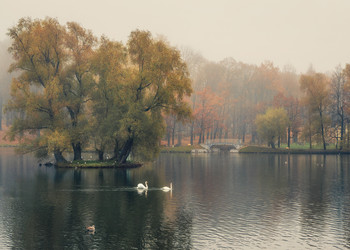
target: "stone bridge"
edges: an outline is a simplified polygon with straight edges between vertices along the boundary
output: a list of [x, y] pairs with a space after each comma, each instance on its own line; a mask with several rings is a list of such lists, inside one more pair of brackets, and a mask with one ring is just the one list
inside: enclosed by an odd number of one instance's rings
[[241, 146], [240, 140], [238, 139], [216, 139], [214, 140], [206, 140], [205, 143], [204, 143], [200, 145], [208, 152], [217, 151], [224, 151], [237, 152], [238, 150]]

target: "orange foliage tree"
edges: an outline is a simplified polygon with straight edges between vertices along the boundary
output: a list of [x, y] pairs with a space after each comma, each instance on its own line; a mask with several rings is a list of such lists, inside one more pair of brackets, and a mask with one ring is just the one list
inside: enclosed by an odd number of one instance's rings
[[[328, 121], [327, 112], [327, 108], [330, 103], [329, 94], [329, 80], [326, 75], [319, 73], [313, 73], [315, 74], [302, 75], [300, 79], [300, 86], [305, 95], [304, 94], [303, 100], [305, 105], [308, 109], [311, 115], [310, 118], [314, 117], [314, 124], [316, 127], [316, 131], [320, 134], [323, 145], [324, 150], [326, 150], [326, 135], [327, 137], [326, 129], [327, 119]], [[311, 145], [311, 139], [310, 141], [310, 147]]]
[[198, 92], [198, 98], [199, 100], [194, 110], [194, 118], [196, 122], [197, 130], [199, 137], [198, 143], [203, 143], [205, 139], [205, 134], [207, 131], [207, 139], [209, 136], [209, 134], [214, 127], [214, 125], [221, 126], [221, 121], [219, 117], [218, 112], [222, 102], [222, 98], [217, 95], [209, 88], [204, 88], [203, 90]]

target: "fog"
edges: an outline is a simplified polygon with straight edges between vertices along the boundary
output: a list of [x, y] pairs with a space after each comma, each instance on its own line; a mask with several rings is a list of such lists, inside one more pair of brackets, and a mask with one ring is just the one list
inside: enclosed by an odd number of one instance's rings
[[1, 101], [1, 97], [3, 101], [7, 100], [9, 96], [8, 95], [10, 87], [11, 79], [12, 77], [10, 73], [8, 73], [8, 69], [11, 62], [12, 61], [11, 56], [8, 52], [7, 49], [10, 45], [10, 40], [6, 39], [8, 40], [0, 41], [0, 103]]
[[[182, 135], [190, 139], [190, 145], [197, 140], [199, 144], [205, 139], [238, 138], [244, 143], [246, 138], [255, 144], [258, 135], [255, 122], [257, 116], [264, 113], [270, 107], [282, 107], [289, 112], [289, 119], [294, 119], [290, 129], [293, 135], [293, 142], [298, 142], [301, 129], [306, 123], [305, 107], [301, 107], [303, 95], [299, 85], [300, 75], [320, 73], [327, 83], [334, 81], [334, 70], [338, 67], [342, 71], [350, 61], [350, 35], [348, 31], [350, 0], [283, 0], [243, 0], [193, 1], [136, 0], [126, 1], [66, 1], [21, 0], [17, 1], [1, 0], [0, 5], [0, 108], [2, 103], [6, 104], [9, 97], [11, 77], [7, 72], [11, 59], [6, 51], [11, 42], [6, 34], [9, 28], [15, 27], [21, 17], [29, 17], [33, 19], [56, 18], [61, 25], [73, 21], [90, 30], [97, 37], [104, 35], [110, 39], [126, 43], [131, 32], [137, 29], [150, 31], [154, 37], [168, 40], [169, 44], [178, 48], [188, 66], [194, 92], [189, 101], [195, 117], [191, 124], [176, 124], [176, 117], [166, 117], [168, 146], [174, 145], [174, 138], [177, 133], [179, 139], [177, 145], [181, 145]], [[334, 110], [329, 108], [328, 113], [332, 120], [334, 134], [338, 131], [338, 119]], [[343, 77], [342, 82], [350, 78], [350, 66]], [[19, 113], [12, 115], [7, 112], [6, 123]], [[337, 135], [332, 135], [333, 140]]]
[[58, 1], [38, 0], [29, 1], [25, 0], [0, 0], [0, 41], [5, 40], [8, 28], [14, 26], [21, 17], [43, 18], [48, 16], [57, 18], [62, 25], [68, 21], [76, 21], [86, 28], [90, 29], [98, 36], [104, 34], [112, 39], [125, 42], [131, 31], [137, 28], [148, 30], [155, 34], [159, 34], [166, 37], [173, 46], [187, 46], [200, 53], [209, 60], [217, 62], [229, 57], [233, 58], [237, 61], [258, 65], [267, 60], [282, 68], [286, 65], [293, 65], [298, 73], [306, 71], [312, 63], [315, 70], [322, 72], [331, 71], [339, 64], [343, 65], [350, 62], [350, 35], [347, 31], [350, 20], [350, 0], [286, 0], [282, 1], [272, 0], [251, 0], [187, 1], [181, 0], [175, 1], [153, 0], [110, 1], [104, 0], [99, 1], [65, 0]]

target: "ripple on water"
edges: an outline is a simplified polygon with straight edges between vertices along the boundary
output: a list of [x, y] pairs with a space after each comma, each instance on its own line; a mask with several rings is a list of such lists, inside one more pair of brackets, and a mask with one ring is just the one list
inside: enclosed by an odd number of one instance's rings
[[[8, 167], [10, 175], [2, 178], [9, 181], [0, 189], [0, 248], [24, 248], [26, 243], [44, 249], [138, 249], [142, 248], [157, 249], [329, 249], [350, 247], [350, 194], [348, 180], [350, 171], [347, 164], [340, 168], [329, 163], [325, 169], [307, 163], [314, 157], [298, 156], [291, 156], [290, 167], [281, 167], [278, 162], [283, 162], [280, 156], [258, 156], [219, 155], [193, 156], [163, 156], [154, 166], [118, 172], [114, 170], [65, 171], [52, 168], [35, 168], [30, 174], [24, 166]], [[176, 187], [172, 193], [164, 193], [158, 189], [151, 189], [140, 194], [132, 186], [140, 180], [146, 179], [160, 187], [172, 180]], [[34, 233], [23, 234], [23, 223], [27, 227], [35, 226], [39, 229]], [[85, 233], [85, 226], [95, 224], [97, 229], [94, 235]], [[335, 157], [327, 156], [331, 161]], [[34, 239], [40, 243], [33, 243]]]

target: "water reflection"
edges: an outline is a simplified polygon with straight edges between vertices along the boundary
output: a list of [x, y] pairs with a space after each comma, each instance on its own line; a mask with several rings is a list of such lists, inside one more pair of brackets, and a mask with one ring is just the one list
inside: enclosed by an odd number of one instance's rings
[[[138, 169], [103, 169], [75, 170], [40, 167], [32, 156], [16, 156], [11, 149], [0, 149], [0, 248], [31, 249], [53, 249], [57, 248], [82, 249], [174, 249], [207, 248], [211, 249], [224, 248], [246, 249], [269, 248], [339, 248], [350, 247], [350, 213], [349, 156], [296, 155], [260, 155], [214, 154], [195, 155], [183, 154], [162, 154], [156, 162], [148, 164]], [[136, 189], [136, 184], [148, 180], [149, 190], [145, 191]], [[175, 186], [172, 191], [164, 192], [159, 188], [171, 183]], [[86, 226], [96, 225], [94, 234], [86, 232]]]
[[[176, 208], [174, 203], [167, 204], [168, 196], [159, 189], [151, 190], [140, 195], [134, 187], [141, 178], [148, 178], [152, 184], [161, 183], [151, 166], [147, 166], [139, 171], [106, 169], [100, 170], [69, 170], [41, 167], [39, 168], [34, 160], [25, 156], [19, 159], [10, 152], [2, 152], [2, 157], [0, 170], [2, 175], [0, 181], [2, 189], [1, 204], [1, 224], [8, 224], [8, 227], [0, 231], [1, 239], [8, 238], [8, 240], [1, 240], [0, 247], [42, 249], [67, 247], [72, 248], [126, 249], [135, 248], [159, 248], [166, 249], [189, 244], [187, 238], [191, 220], [186, 212], [180, 208]], [[86, 225], [96, 224], [96, 234], [87, 234], [85, 231]], [[185, 219], [186, 223], [182, 224]]]

